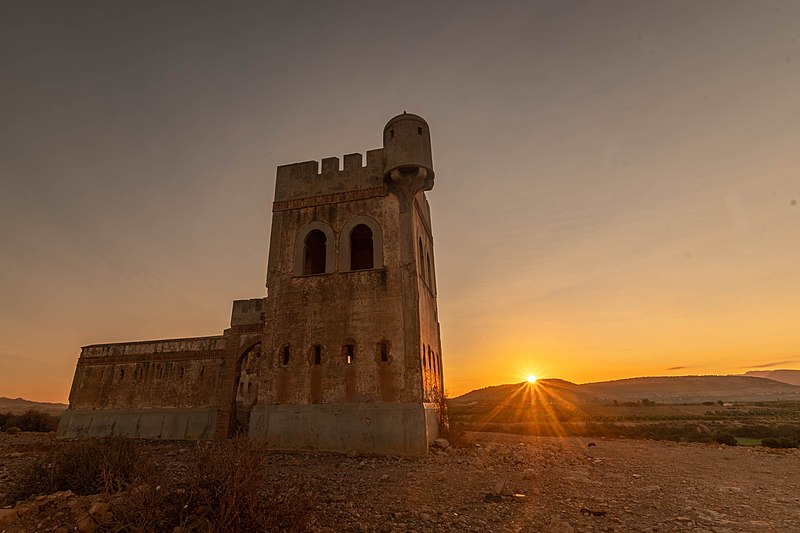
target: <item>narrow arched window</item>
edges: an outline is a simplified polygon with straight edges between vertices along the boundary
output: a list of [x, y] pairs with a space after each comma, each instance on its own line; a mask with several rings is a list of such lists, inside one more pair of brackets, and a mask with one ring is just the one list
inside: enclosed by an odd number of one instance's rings
[[419, 255], [419, 272], [423, 279], [425, 278], [424, 251], [421, 237], [418, 241]]
[[313, 350], [312, 361], [314, 365], [321, 365], [322, 361], [322, 347], [319, 345], [314, 345]]
[[430, 286], [434, 285], [433, 284], [433, 281], [431, 264], [430, 255], [426, 253], [427, 263], [427, 279]]
[[384, 340], [379, 343], [380, 361], [384, 363], [389, 362], [390, 355], [389, 354], [389, 345], [388, 341]]
[[307, 236], [305, 240], [303, 274], [307, 275], [312, 274], [321, 274], [326, 272], [326, 243], [327, 239], [324, 233], [319, 230], [312, 230]]
[[352, 231], [350, 235], [350, 243], [351, 259], [350, 257], [351, 270], [358, 270], [374, 268], [373, 253], [373, 232], [366, 224], [358, 224]]
[[287, 346], [285, 346], [281, 349], [281, 353], [280, 360], [281, 364], [285, 366], [289, 364], [290, 356], [290, 348], [287, 344]]
[[343, 347], [343, 353], [346, 364], [351, 364], [354, 362], [355, 352], [355, 345], [351, 342], [347, 342]]

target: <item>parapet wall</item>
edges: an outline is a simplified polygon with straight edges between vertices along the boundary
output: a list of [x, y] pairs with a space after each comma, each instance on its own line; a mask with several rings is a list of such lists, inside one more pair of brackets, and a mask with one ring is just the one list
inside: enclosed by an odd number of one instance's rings
[[143, 357], [149, 359], [155, 356], [163, 355], [169, 357], [184, 354], [196, 355], [226, 349], [227, 341], [223, 335], [214, 336], [173, 339], [90, 345], [82, 348], [78, 364], [101, 364], [114, 361], [120, 358], [132, 362], [139, 360]]
[[266, 309], [266, 298], [255, 298], [257, 299], [237, 300], [233, 302], [231, 317], [231, 327], [233, 333], [256, 333], [260, 334], [263, 328], [266, 317], [265, 313]]
[[277, 172], [275, 195], [275, 203], [289, 200], [379, 187], [384, 186], [383, 177], [384, 162], [383, 157], [383, 149], [375, 149], [366, 152], [366, 166], [362, 164], [363, 159], [360, 153], [347, 154], [343, 158], [343, 166], [340, 170], [339, 157], [324, 158], [320, 161], [309, 161], [279, 166]]

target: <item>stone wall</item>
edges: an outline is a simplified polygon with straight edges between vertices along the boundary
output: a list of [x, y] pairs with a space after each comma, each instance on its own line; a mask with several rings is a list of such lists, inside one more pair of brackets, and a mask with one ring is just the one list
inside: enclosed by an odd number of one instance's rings
[[[237, 407], [248, 412], [251, 406], [246, 393], [248, 382], [257, 377], [259, 369], [260, 345], [265, 298], [233, 302], [232, 326], [221, 335], [191, 338], [90, 345], [82, 348], [72, 385], [69, 408], [61, 418], [58, 431], [60, 437], [96, 436], [118, 434], [139, 437], [175, 439], [205, 439], [225, 437], [234, 429], [237, 418]], [[238, 389], [244, 375], [243, 395]]]

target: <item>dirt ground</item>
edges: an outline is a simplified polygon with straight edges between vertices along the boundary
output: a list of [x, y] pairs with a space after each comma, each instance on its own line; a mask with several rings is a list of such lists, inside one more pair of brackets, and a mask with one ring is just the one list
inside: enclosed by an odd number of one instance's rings
[[[425, 458], [348, 457], [336, 454], [267, 452], [271, 479], [278, 483], [306, 485], [314, 518], [311, 531], [445, 532], [452, 531], [511, 532], [524, 531], [557, 533], [623, 531], [651, 532], [690, 531], [719, 533], [749, 531], [800, 532], [800, 451], [632, 440], [535, 437], [471, 432], [464, 447], [434, 452]], [[99, 531], [103, 528], [85, 517], [103, 496], [76, 497], [70, 494], [44, 495], [0, 511], [0, 531], [31, 533], [35, 531]], [[23, 433], [16, 435], [0, 434], [0, 494], [23, 465], [59, 444], [50, 434]], [[151, 452], [166, 464], [180, 462], [194, 443], [151, 443]], [[101, 508], [100, 512], [113, 513], [113, 504]]]

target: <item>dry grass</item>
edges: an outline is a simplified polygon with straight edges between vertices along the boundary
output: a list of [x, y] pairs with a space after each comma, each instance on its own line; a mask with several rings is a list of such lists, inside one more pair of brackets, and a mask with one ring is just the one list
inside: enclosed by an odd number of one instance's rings
[[139, 474], [140, 457], [139, 450], [130, 440], [119, 437], [110, 437], [70, 443], [59, 449], [50, 452], [43, 457], [29, 464], [14, 481], [7, 497], [7, 503], [26, 499], [31, 496], [39, 494], [47, 494], [63, 490], [71, 490], [77, 494], [93, 494], [103, 492], [111, 493], [120, 491], [127, 487]]
[[145, 532], [159, 531], [208, 532], [300, 532], [308, 529], [315, 498], [302, 486], [276, 485], [270, 482], [266, 452], [244, 435], [219, 443], [200, 443], [170, 469], [148, 454], [148, 444], [120, 437], [82, 440], [67, 444], [30, 464], [16, 479], [7, 503], [62, 490], [71, 490], [77, 494], [105, 494], [113, 504], [114, 518], [114, 531]]

